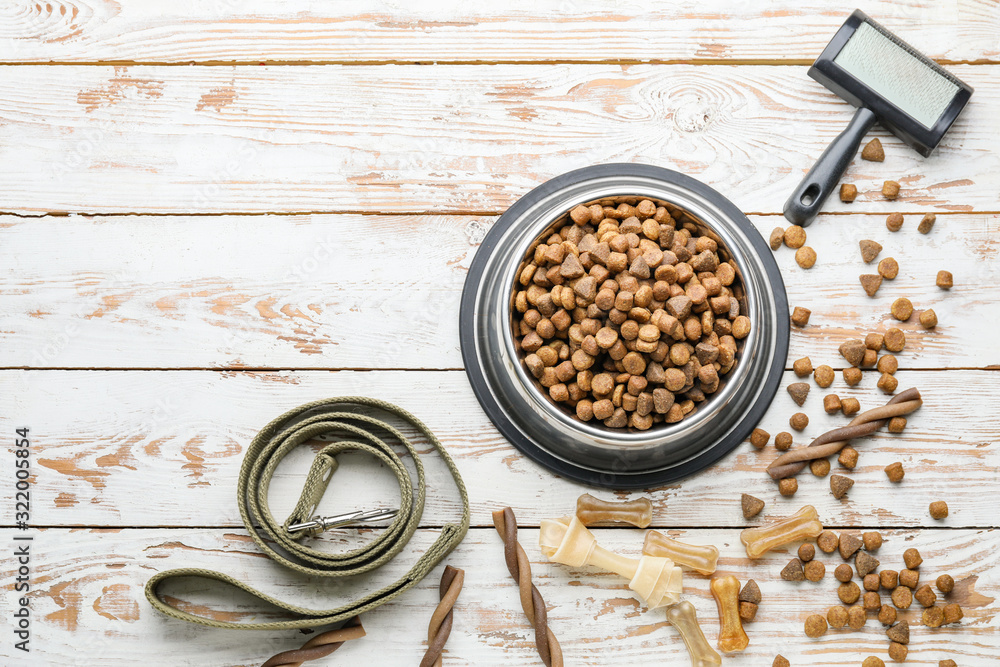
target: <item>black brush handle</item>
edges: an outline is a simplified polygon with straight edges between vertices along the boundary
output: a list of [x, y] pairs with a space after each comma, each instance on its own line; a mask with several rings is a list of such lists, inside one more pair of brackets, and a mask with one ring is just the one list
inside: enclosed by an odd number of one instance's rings
[[870, 110], [861, 106], [857, 111], [846, 129], [834, 139], [786, 202], [783, 211], [784, 215], [790, 222], [806, 227], [819, 212], [823, 204], [836, 187], [841, 177], [854, 156], [862, 139], [876, 122], [877, 116]]

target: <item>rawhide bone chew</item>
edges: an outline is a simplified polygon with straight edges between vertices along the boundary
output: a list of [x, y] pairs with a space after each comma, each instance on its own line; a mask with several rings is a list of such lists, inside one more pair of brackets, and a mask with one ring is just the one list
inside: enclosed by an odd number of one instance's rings
[[850, 440], [870, 435], [877, 431], [892, 418], [910, 414], [923, 404], [918, 389], [911, 388], [895, 396], [883, 406], [869, 410], [858, 415], [846, 426], [829, 431], [817, 437], [810, 445], [790, 451], [780, 456], [769, 465], [767, 471], [773, 479], [778, 480], [797, 474], [812, 460], [821, 459], [840, 452]]
[[743, 629], [739, 613], [739, 604], [738, 597], [740, 590], [740, 583], [732, 574], [711, 579], [710, 588], [717, 604], [721, 626], [718, 639], [718, 647], [724, 652], [736, 652], [744, 650], [749, 645], [749, 639]]
[[768, 551], [798, 540], [817, 537], [823, 530], [823, 526], [819, 521], [816, 509], [810, 505], [806, 505], [791, 516], [762, 526], [745, 529], [740, 536], [741, 541], [746, 547], [746, 554], [752, 559], [758, 559]]
[[341, 628], [321, 633], [311, 638], [301, 648], [286, 651], [276, 654], [262, 664], [262, 667], [300, 667], [304, 662], [325, 657], [338, 649], [347, 641], [364, 637], [366, 633], [361, 624], [359, 616], [355, 616], [347, 621]]
[[630, 580], [629, 587], [642, 598], [650, 609], [656, 608], [678, 602], [682, 589], [682, 571], [669, 558], [646, 556], [636, 559], [619, 555], [598, 545], [595, 537], [576, 516], [554, 520], [543, 520], [540, 525], [539, 542], [542, 553], [552, 561], [575, 567], [590, 565], [614, 572]]
[[652, 517], [652, 504], [648, 498], [640, 498], [630, 501], [617, 502], [601, 500], [589, 494], [583, 494], [578, 498], [577, 503], [576, 515], [585, 526], [590, 526], [606, 522], [625, 523], [644, 529], [650, 525]]
[[692, 545], [672, 539], [656, 531], [650, 530], [646, 535], [642, 550], [644, 555], [664, 557], [672, 560], [677, 564], [688, 567], [702, 574], [711, 574], [716, 571], [719, 549], [713, 546]]
[[517, 524], [512, 509], [508, 507], [492, 513], [495, 527], [504, 541], [505, 562], [511, 575], [518, 584], [522, 608], [530, 623], [534, 626], [536, 648], [545, 667], [563, 667], [563, 658], [560, 645], [553, 632], [548, 628], [546, 606], [538, 590], [531, 582], [531, 574], [530, 563], [523, 549], [517, 540]]
[[697, 619], [695, 607], [686, 600], [670, 606], [666, 610], [666, 620], [678, 630], [687, 648], [691, 661], [692, 667], [711, 667], [721, 665], [722, 657], [711, 647], [704, 634]]
[[445, 567], [439, 586], [439, 592], [440, 602], [432, 614], [428, 629], [428, 647], [418, 667], [442, 667], [442, 652], [452, 629], [453, 621], [453, 607], [462, 589], [464, 582], [464, 571], [449, 565]]

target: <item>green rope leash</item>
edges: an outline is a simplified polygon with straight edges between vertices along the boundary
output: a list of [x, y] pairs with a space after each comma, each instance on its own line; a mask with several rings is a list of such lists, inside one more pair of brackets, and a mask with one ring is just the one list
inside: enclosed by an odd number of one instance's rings
[[[216, 628], [271, 630], [310, 628], [344, 621], [389, 602], [419, 582], [462, 541], [471, 523], [468, 493], [456, 465], [434, 434], [417, 418], [404, 409], [384, 401], [362, 397], [342, 397], [311, 402], [287, 412], [266, 425], [251, 442], [241, 465], [237, 494], [243, 524], [261, 550], [281, 565], [302, 574], [325, 577], [345, 577], [372, 572], [394, 558], [406, 545], [419, 526], [425, 501], [425, 477], [423, 464], [417, 450], [400, 431], [371, 413], [381, 411], [400, 418], [420, 431], [442, 458], [452, 475], [462, 500], [462, 516], [460, 524], [446, 523], [435, 541], [402, 578], [379, 590], [332, 609], [313, 610], [277, 600], [221, 572], [196, 568], [179, 568], [158, 573], [148, 580], [144, 591], [149, 602], [157, 610], [173, 618]], [[297, 542], [311, 531], [288, 532], [287, 527], [312, 517], [338, 465], [335, 456], [347, 450], [363, 451], [380, 460], [398, 477], [402, 504], [396, 518], [375, 541], [348, 552], [333, 553], [316, 550]], [[244, 591], [299, 618], [282, 621], [246, 623], [220, 621], [183, 611], [161, 599], [157, 588], [166, 580], [183, 577], [198, 577], [223, 582]], [[318, 436], [333, 433], [348, 437], [325, 446], [315, 458], [294, 511], [283, 524], [278, 522], [271, 513], [267, 501], [268, 486], [279, 463], [294, 448]], [[402, 460], [383, 437], [387, 436], [404, 447], [413, 459], [417, 473], [416, 488]]]

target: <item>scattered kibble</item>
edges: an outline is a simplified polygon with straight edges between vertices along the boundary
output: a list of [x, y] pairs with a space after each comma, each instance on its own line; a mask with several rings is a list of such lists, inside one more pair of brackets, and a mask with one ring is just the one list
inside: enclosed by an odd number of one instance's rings
[[813, 475], [817, 477], [824, 477], [830, 473], [831, 467], [830, 463], [828, 459], [816, 459], [810, 462], [810, 470]]
[[770, 434], [766, 431], [760, 428], [755, 428], [750, 436], [750, 443], [757, 449], [763, 449], [767, 444], [770, 438]]
[[877, 352], [882, 349], [884, 342], [884, 335], [877, 333], [870, 333], [865, 336], [864, 342], [867, 349], [876, 351]]
[[867, 613], [862, 605], [854, 605], [848, 609], [848, 627], [854, 630], [859, 630], [863, 628], [867, 621]]
[[830, 394], [825, 396], [823, 400], [824, 409], [827, 414], [833, 414], [838, 412], [841, 410], [842, 406], [841, 400], [837, 394]]
[[833, 553], [837, 548], [839, 543], [839, 539], [836, 534], [828, 530], [823, 530], [817, 538], [817, 545], [825, 554]]
[[885, 198], [890, 200], [894, 200], [898, 197], [900, 190], [900, 186], [898, 182], [889, 180], [884, 182], [882, 188], [882, 193]]
[[935, 311], [932, 309], [926, 309], [919, 316], [919, 323], [926, 329], [931, 329], [937, 326], [938, 320]]
[[937, 628], [942, 626], [944, 622], [944, 613], [941, 607], [932, 606], [923, 610], [921, 619], [923, 624], [927, 627], [933, 628]]
[[758, 605], [750, 602], [740, 601], [739, 600], [738, 611], [741, 621], [746, 622], [752, 622], [755, 618], [758, 609]]
[[860, 587], [854, 581], [849, 581], [841, 584], [838, 588], [838, 598], [844, 603], [850, 605], [858, 601], [861, 595]]
[[851, 367], [843, 369], [842, 373], [844, 381], [850, 386], [856, 386], [861, 380], [863, 376], [861, 370], [855, 367]]
[[870, 552], [878, 550], [883, 545], [883, 537], [879, 532], [872, 531], [863, 533], [862, 539], [865, 550]]
[[765, 505], [765, 502], [755, 497], [744, 493], [741, 497], [741, 503], [743, 516], [747, 519], [751, 518], [757, 515], [761, 512]]
[[885, 158], [884, 150], [879, 139], [877, 137], [870, 140], [863, 148], [861, 154], [862, 159], [875, 162], [883, 162]]
[[893, 354], [885, 354], [878, 360], [877, 369], [882, 373], [894, 374], [898, 369], [898, 360]]
[[836, 566], [834, 573], [835, 578], [842, 583], [850, 582], [853, 579], [854, 571], [849, 564], [844, 563]]
[[774, 228], [771, 232], [769, 238], [769, 245], [772, 250], [778, 250], [782, 245], [784, 238], [784, 229], [780, 226]]
[[909, 643], [909, 623], [905, 620], [901, 620], [887, 629], [886, 636], [892, 641], [904, 645]]
[[809, 638], [816, 638], [822, 636], [827, 631], [827, 622], [825, 618], [817, 614], [813, 614], [807, 618], [804, 625], [805, 633]]
[[861, 539], [855, 535], [846, 533], [841, 533], [839, 540], [839, 552], [842, 558], [846, 560], [850, 558], [862, 547], [863, 543]]
[[858, 192], [856, 185], [852, 184], [842, 184], [840, 188], [840, 198], [842, 202], [849, 203], [853, 202], [856, 199]]
[[862, 607], [868, 612], [874, 612], [880, 609], [881, 605], [881, 599], [878, 593], [874, 591], [868, 591], [863, 593], [862, 600]]
[[857, 450], [850, 446], [846, 446], [841, 451], [838, 458], [840, 465], [848, 469], [854, 469], [857, 465], [859, 454]]
[[898, 572], [894, 570], [886, 569], [879, 572], [881, 587], [886, 590], [891, 591], [895, 589], [898, 585]]
[[786, 246], [792, 249], [799, 249], [806, 243], [806, 233], [803, 227], [796, 225], [792, 225], [784, 231], [783, 239]]
[[939, 576], [936, 580], [936, 586], [941, 593], [946, 594], [951, 593], [954, 588], [955, 583], [953, 577], [947, 574]]
[[792, 558], [780, 572], [780, 576], [783, 580], [790, 581], [801, 581], [805, 580], [802, 562], [797, 558]]
[[956, 661], [949, 659], [945, 659], [947, 660], [942, 660], [938, 662], [938, 667], [958, 667]]
[[875, 573], [869, 573], [863, 577], [862, 588], [866, 591], [878, 591], [880, 587], [880, 582], [879, 575]]
[[850, 416], [855, 414], [860, 411], [860, 403], [857, 398], [850, 398], [842, 399], [842, 411], [845, 416]]
[[903, 559], [907, 568], [913, 570], [917, 569], [923, 562], [922, 556], [920, 554], [918, 549], [912, 547], [905, 550], [903, 554]]
[[949, 514], [947, 503], [944, 501], [933, 501], [929, 507], [929, 511], [932, 518], [939, 520], [946, 518]]
[[878, 388], [882, 390], [886, 394], [891, 395], [896, 389], [898, 385], [898, 380], [892, 375], [887, 373], [883, 373], [877, 383]]
[[811, 360], [809, 357], [803, 357], [793, 362], [793, 370], [798, 377], [805, 377], [809, 375], [813, 372], [813, 368]]
[[877, 617], [880, 623], [885, 626], [889, 626], [895, 623], [898, 615], [895, 607], [887, 604], [883, 604], [880, 609]]
[[918, 588], [920, 576], [919, 571], [907, 568], [899, 571], [899, 582], [900, 586], [910, 589], [912, 591]]
[[880, 561], [865, 551], [859, 549], [855, 557], [855, 568], [858, 574], [862, 578], [872, 573], [878, 568]]
[[893, 257], [888, 257], [881, 260], [880, 261], [877, 268], [879, 275], [886, 279], [891, 280], [895, 279], [898, 275], [899, 267], [898, 263]]
[[787, 451], [792, 446], [793, 438], [791, 434], [787, 432], [780, 432], [775, 437], [775, 448], [779, 451]]
[[947, 290], [953, 288], [953, 277], [951, 272], [943, 270], [937, 272], [936, 284], [939, 288]]
[[789, 661], [780, 654], [775, 657], [771, 667], [790, 667]]
[[926, 213], [923, 217], [918, 226], [918, 232], [922, 234], [926, 234], [930, 232], [936, 221], [936, 215], [932, 213]]
[[846, 607], [839, 605], [831, 606], [827, 613], [827, 620], [830, 627], [837, 629], [843, 628], [847, 624], [848, 618], [848, 611]]
[[807, 383], [801, 382], [790, 384], [787, 388], [788, 393], [797, 405], [802, 406], [806, 399], [810, 389], [810, 387]]
[[885, 336], [885, 347], [890, 352], [896, 353], [900, 352], [904, 349], [906, 341], [904, 331], [894, 327], [886, 331]]
[[795, 259], [799, 266], [805, 269], [813, 268], [817, 259], [817, 254], [815, 250], [807, 246], [803, 246], [796, 251], [795, 255]]
[[779, 481], [779, 485], [778, 486], [780, 495], [787, 497], [793, 496], [798, 491], [798, 484], [796, 478], [786, 478]]
[[885, 667], [885, 663], [881, 658], [874, 656], [870, 656], [865, 658], [862, 664], [862, 667]]
[[808, 426], [809, 420], [808, 416], [805, 414], [800, 412], [794, 414], [789, 420], [789, 424], [795, 431], [802, 431]]
[[839, 347], [839, 351], [842, 356], [851, 366], [858, 367], [863, 363], [866, 348], [863, 341], [859, 339], [853, 339], [843, 342]]
[[907, 586], [898, 585], [892, 592], [890, 597], [893, 604], [897, 609], [908, 609], [912, 603], [912, 592]]
[[815, 556], [815, 546], [809, 542], [805, 542], [800, 545], [797, 551], [797, 554], [800, 560], [804, 563], [812, 561]]
[[907, 659], [908, 649], [906, 645], [896, 642], [891, 642], [888, 650], [888, 654], [891, 659], [897, 662], [903, 662]]
[[887, 216], [886, 223], [887, 229], [892, 232], [900, 231], [904, 221], [902, 214], [898, 213], [893, 213]]
[[866, 239], [859, 242], [860, 248], [863, 261], [867, 264], [874, 260], [881, 251], [882, 249], [882, 245], [872, 240]]
[[821, 365], [816, 367], [813, 374], [817, 385], [823, 388], [828, 388], [833, 383], [835, 376], [833, 369], [827, 365]]
[[808, 323], [810, 318], [811, 312], [810, 310], [802, 307], [796, 306], [793, 311], [791, 318], [792, 323], [799, 327], [805, 327]]
[[934, 606], [937, 600], [937, 596], [929, 585], [925, 584], [919, 587], [914, 594], [914, 597], [923, 607], [928, 608]]
[[824, 578], [826, 570], [825, 566], [820, 560], [812, 560], [804, 565], [803, 569], [806, 580], [815, 583], [820, 581]]
[[907, 422], [906, 417], [895, 417], [890, 420], [887, 428], [888, 432], [896, 434], [904, 432]]
[[894, 462], [885, 467], [884, 471], [890, 481], [894, 483], [898, 483], [902, 481], [905, 475], [905, 472], [901, 463], [899, 462]]
[[875, 274], [864, 274], [859, 276], [860, 282], [864, 290], [869, 297], [874, 297], [882, 283], [882, 276]]
[[945, 624], [951, 624], [959, 622], [964, 617], [964, 613], [959, 604], [957, 603], [951, 603], [944, 606]]

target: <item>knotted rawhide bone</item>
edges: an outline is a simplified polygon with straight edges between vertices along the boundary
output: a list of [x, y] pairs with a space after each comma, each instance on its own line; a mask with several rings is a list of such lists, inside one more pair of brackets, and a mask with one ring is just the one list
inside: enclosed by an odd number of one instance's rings
[[333, 653], [347, 641], [360, 638], [365, 636], [365, 632], [358, 617], [356, 616], [351, 619], [340, 629], [328, 631], [311, 638], [301, 648], [285, 651], [275, 655], [263, 663], [261, 667], [300, 667], [307, 661], [319, 659]]
[[717, 547], [711, 546], [694, 545], [672, 539], [656, 531], [651, 530], [647, 532], [642, 550], [643, 554], [669, 558], [677, 564], [688, 567], [702, 574], [710, 574], [715, 573], [720, 552]]
[[442, 667], [442, 652], [452, 629], [453, 621], [453, 607], [462, 589], [464, 581], [464, 571], [450, 566], [445, 567], [439, 587], [440, 602], [432, 614], [428, 629], [428, 647], [420, 663], [420, 667]]
[[504, 542], [504, 552], [506, 565], [511, 575], [518, 584], [522, 608], [530, 623], [534, 626], [536, 648], [545, 667], [564, 667], [561, 648], [554, 634], [547, 624], [547, 612], [545, 604], [540, 593], [531, 581], [531, 572], [530, 563], [523, 549], [517, 540], [517, 524], [512, 509], [509, 507], [493, 512], [494, 525]]
[[819, 436], [809, 445], [785, 453], [770, 464], [767, 471], [773, 479], [778, 480], [797, 474], [812, 460], [824, 458], [841, 451], [850, 440], [870, 435], [876, 432], [892, 418], [909, 414], [923, 405], [919, 391], [914, 387], [895, 396], [883, 406], [869, 410], [858, 415], [846, 426], [829, 431]]
[[617, 502], [601, 500], [589, 494], [583, 494], [578, 498], [577, 503], [576, 515], [585, 526], [590, 526], [605, 523], [626, 523], [639, 528], [645, 528], [650, 525], [652, 517], [652, 504], [648, 498], [640, 498], [630, 501]]
[[[174, 569], [157, 573], [146, 583], [145, 594], [152, 607], [173, 618], [218, 628], [264, 630], [288, 630], [337, 624], [388, 602], [419, 583], [466, 535], [470, 520], [468, 494], [455, 463], [433, 433], [418, 418], [391, 403], [364, 397], [341, 397], [311, 402], [285, 413], [264, 427], [249, 444], [238, 477], [237, 500], [244, 526], [261, 551], [278, 564], [300, 574], [328, 578], [367, 576], [399, 555], [421, 523], [426, 489], [424, 462], [417, 449], [427, 444], [413, 442], [387, 420], [404, 423], [406, 429], [418, 432], [434, 450], [451, 475], [461, 500], [461, 521], [444, 523], [434, 543], [424, 550], [407, 549], [407, 571], [396, 582], [369, 587], [369, 592], [354, 600], [338, 600], [336, 607], [316, 610], [275, 599], [222, 572], [195, 568]], [[373, 457], [399, 479], [400, 508], [391, 524], [363, 546], [339, 553], [316, 549], [298, 542], [311, 531], [290, 531], [288, 527], [311, 518], [338, 465], [336, 455], [346, 451], [360, 451]], [[288, 619], [245, 623], [227, 621], [182, 610], [160, 596], [160, 584], [174, 578], [195, 578], [226, 583], [286, 612]], [[281, 460], [299, 446], [309, 447], [319, 435], [332, 438], [317, 452], [295, 509], [284, 522], [274, 517], [268, 506], [268, 486]], [[397, 450], [409, 455], [416, 473], [415, 481]]]
[[638, 559], [621, 556], [598, 545], [595, 537], [576, 516], [554, 520], [543, 520], [540, 525], [539, 542], [542, 553], [552, 561], [575, 567], [591, 565], [616, 573], [630, 580], [629, 587], [643, 599], [651, 610], [656, 608], [677, 602], [682, 591], [682, 571], [668, 558], [645, 555]]
[[691, 660], [692, 667], [712, 667], [721, 665], [723, 659], [709, 644], [703, 632], [697, 619], [695, 607], [689, 601], [685, 600], [666, 608], [666, 620], [677, 629], [685, 644]]
[[810, 505], [805, 505], [793, 515], [758, 527], [748, 528], [742, 531], [740, 538], [746, 548], [746, 552], [749, 558], [758, 559], [768, 551], [795, 541], [817, 537], [824, 529], [818, 519], [818, 515], [814, 507]]

